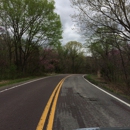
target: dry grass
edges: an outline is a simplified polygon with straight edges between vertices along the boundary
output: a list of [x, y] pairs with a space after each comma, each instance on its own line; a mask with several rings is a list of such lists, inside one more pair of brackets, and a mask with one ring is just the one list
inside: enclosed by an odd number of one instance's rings
[[5, 84], [9, 83], [9, 80], [3, 80], [1, 81], [0, 82], [0, 86], [1, 84]]

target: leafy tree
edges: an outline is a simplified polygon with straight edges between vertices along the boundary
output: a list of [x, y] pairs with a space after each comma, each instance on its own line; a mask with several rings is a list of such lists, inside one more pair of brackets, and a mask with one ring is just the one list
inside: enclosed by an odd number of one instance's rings
[[[99, 41], [94, 41], [96, 42], [92, 42], [89, 47], [93, 57], [95, 58], [95, 62], [97, 63], [95, 63], [97, 67], [97, 72], [102, 71], [102, 73], [103, 76], [105, 76], [110, 80], [109, 74], [108, 71], [109, 71], [108, 62], [109, 58], [108, 60], [108, 55], [110, 50], [108, 50], [108, 49], [105, 45], [104, 43], [104, 45]], [[105, 68], [103, 72], [102, 70], [104, 69], [102, 68]]]
[[[95, 60], [95, 63], [92, 64], [96, 64], [98, 66], [96, 70], [99, 72], [100, 69], [103, 78], [104, 77], [107, 81], [111, 81], [117, 83], [125, 83], [127, 87], [125, 88], [128, 88], [124, 91], [129, 91], [129, 73], [130, 75], [129, 66], [129, 59], [127, 55], [129, 47], [127, 46], [128, 48], [126, 52], [125, 48], [127, 44], [128, 45], [126, 42], [125, 44], [123, 40], [122, 42], [122, 37], [119, 36], [121, 35], [118, 35], [109, 31], [109, 34], [108, 31], [110, 29], [99, 28], [95, 33], [95, 34], [91, 39], [93, 38], [88, 46], [92, 54], [92, 58], [96, 59]], [[122, 89], [124, 88], [119, 88]]]
[[74, 73], [78, 72], [79, 69], [81, 64], [82, 64], [82, 61], [79, 60], [83, 59], [80, 57], [83, 57], [83, 51], [82, 44], [76, 41], [71, 41], [67, 43], [64, 47], [64, 49], [66, 53], [68, 56], [67, 58], [71, 61], [70, 63], [71, 69], [70, 67], [70, 72]]
[[[129, 8], [130, 4], [129, 0], [117, 0], [119, 1], [113, 0], [80, 0], [82, 1], [76, 0], [69, 0], [72, 2], [72, 6], [77, 9], [76, 13], [72, 16], [73, 20], [75, 21], [82, 31], [82, 35], [83, 34], [87, 36], [90, 35], [90, 36], [94, 34], [95, 32], [99, 35], [104, 34], [99, 38], [98, 42], [90, 46], [95, 50], [93, 50], [95, 54], [97, 53], [100, 58], [98, 60], [97, 60], [100, 66], [103, 59], [103, 55], [106, 57], [106, 58], [103, 62], [110, 66], [104, 66], [105, 77], [109, 74], [109, 79], [112, 79], [113, 77], [117, 80], [118, 79], [122, 79], [118, 81], [120, 81], [124, 82], [128, 87], [129, 89], [129, 80], [129, 73], [130, 75], [129, 66], [130, 62], [129, 57], [129, 51], [130, 31], [130, 19], [129, 21], [130, 15], [130, 10]], [[110, 59], [109, 55], [107, 59], [106, 55], [107, 56], [106, 54], [109, 54], [117, 59], [114, 61], [112, 57]], [[101, 49], [102, 45], [103, 45], [106, 44], [104, 50], [103, 48]], [[118, 51], [118, 54], [115, 55], [114, 52], [115, 52]], [[111, 47], [112, 50], [110, 50], [109, 49], [108, 46]], [[105, 53], [105, 49], [106, 51], [108, 53]], [[108, 49], [109, 51], [107, 51], [107, 47]], [[109, 52], [113, 53], [114, 54], [110, 54], [111, 53]]]
[[42, 0], [19, 0], [21, 1], [16, 0], [12, 0], [4, 1], [6, 0], [1, 0], [0, 5], [0, 10], [1, 12], [0, 16], [0, 20], [2, 24], [2, 26], [4, 26], [6, 30], [6, 32], [10, 31], [10, 37], [12, 38], [14, 50], [14, 57], [13, 61], [17, 67], [17, 70], [21, 71], [25, 71], [30, 55], [32, 55], [33, 51], [34, 50], [35, 50], [34, 46], [46, 44], [47, 45], [55, 45], [59, 44], [59, 40], [61, 37], [62, 30], [61, 29], [61, 24], [59, 16], [55, 13], [54, 12], [55, 7], [54, 6], [54, 1]]

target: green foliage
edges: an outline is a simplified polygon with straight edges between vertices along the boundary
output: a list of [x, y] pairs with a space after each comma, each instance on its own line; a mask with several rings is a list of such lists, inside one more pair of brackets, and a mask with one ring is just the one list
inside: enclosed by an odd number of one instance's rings
[[92, 83], [96, 85], [99, 85], [98, 81], [95, 80], [92, 75], [88, 74], [84, 77]]
[[78, 10], [76, 12], [72, 17], [79, 27], [85, 36], [92, 36], [88, 46], [91, 53], [92, 58], [94, 59], [93, 68], [95, 68], [95, 64], [97, 66], [95, 71], [101, 72], [103, 77], [104, 78], [110, 82], [122, 82], [122, 86], [124, 86], [124, 82], [128, 87], [127, 91], [130, 91], [130, 73], [129, 69], [130, 63], [130, 25], [130, 20], [129, 22], [130, 14], [130, 7], [129, 9], [130, 4], [129, 0], [118, 0], [120, 1], [115, 0], [111, 1], [112, 0], [88, 0], [84, 1], [74, 0], [70, 0], [74, 8]]
[[[0, 82], [0, 87], [14, 84], [23, 82], [37, 78], [38, 78], [38, 76], [36, 77], [32, 77], [20, 78], [16, 79], [4, 80]], [[42, 75], [42, 77], [45, 76], [47, 75]], [[2, 82], [3, 82], [3, 83], [2, 84]]]
[[76, 41], [71, 41], [69, 42], [65, 45], [63, 47], [59, 47], [58, 50], [60, 60], [60, 64], [61, 64], [59, 67], [62, 72], [67, 73], [84, 73], [85, 65], [85, 57], [83, 53], [83, 49], [82, 46], [83, 48], [82, 44]]
[[[1, 14], [0, 15], [1, 22], [0, 24], [5, 27], [6, 31], [6, 35], [1, 35], [2, 39], [3, 39], [5, 44], [1, 43], [0, 42], [1, 46], [6, 45], [6, 49], [7, 59], [3, 62], [7, 63], [7, 73], [10, 75], [9, 73], [13, 72], [14, 73], [17, 71], [20, 75], [24, 75], [25, 73], [29, 73], [31, 74], [39, 68], [39, 56], [40, 46], [51, 46], [55, 47], [60, 46], [60, 42], [59, 41], [62, 37], [61, 35], [62, 33], [60, 17], [54, 11], [55, 8], [53, 0], [50, 1], [46, 0], [12, 0], [4, 1], [6, 0], [1, 0], [0, 9]], [[8, 30], [12, 31], [11, 32], [11, 33], [7, 31]], [[12, 65], [16, 67], [17, 68], [13, 68]]]

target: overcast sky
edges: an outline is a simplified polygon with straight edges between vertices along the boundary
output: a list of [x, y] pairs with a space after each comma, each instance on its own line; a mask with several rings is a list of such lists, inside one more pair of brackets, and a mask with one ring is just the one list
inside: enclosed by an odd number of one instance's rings
[[83, 43], [84, 43], [83, 37], [80, 35], [81, 34], [77, 32], [79, 31], [74, 30], [74, 23], [73, 23], [71, 18], [70, 15], [72, 15], [74, 13], [74, 9], [69, 5], [71, 4], [69, 0], [55, 0], [56, 11], [58, 15], [59, 14], [61, 19], [63, 30], [63, 32], [62, 37], [63, 35], [62, 43], [63, 45], [70, 41], [77, 41]]

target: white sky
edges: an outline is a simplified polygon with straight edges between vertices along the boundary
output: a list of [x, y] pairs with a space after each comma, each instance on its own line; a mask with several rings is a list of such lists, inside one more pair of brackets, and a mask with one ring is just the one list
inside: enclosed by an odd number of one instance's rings
[[74, 9], [69, 5], [71, 4], [69, 0], [55, 0], [55, 2], [56, 10], [55, 10], [57, 14], [59, 14], [61, 19], [63, 31], [62, 37], [63, 37], [62, 41], [61, 41], [63, 45], [70, 41], [77, 41], [83, 43], [84, 43], [84, 39], [83, 38], [78, 31], [77, 31], [73, 29], [74, 27], [74, 23], [73, 23], [71, 18], [70, 15], [72, 15], [74, 13]]

